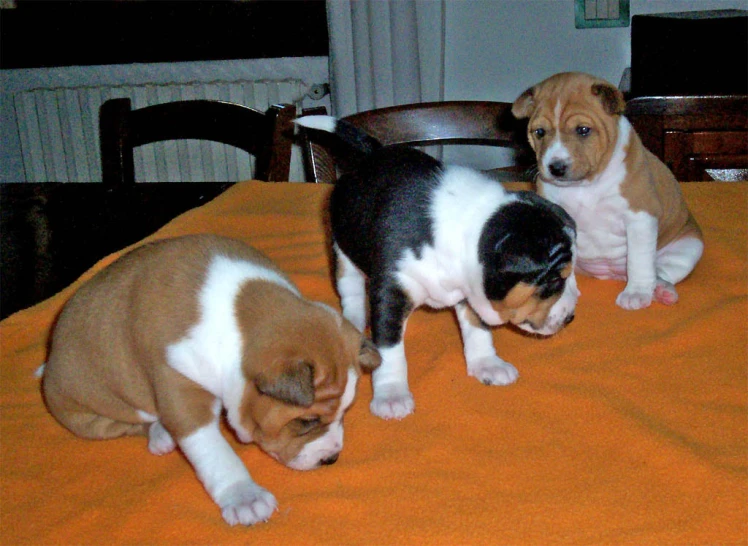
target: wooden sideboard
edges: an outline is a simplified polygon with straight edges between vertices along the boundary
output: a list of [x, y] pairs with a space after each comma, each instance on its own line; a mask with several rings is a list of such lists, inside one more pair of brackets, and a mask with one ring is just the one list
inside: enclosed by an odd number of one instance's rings
[[640, 136], [645, 146], [666, 163], [679, 181], [736, 180], [748, 180], [748, 96], [744, 95], [720, 96], [636, 97], [627, 102], [626, 115]]

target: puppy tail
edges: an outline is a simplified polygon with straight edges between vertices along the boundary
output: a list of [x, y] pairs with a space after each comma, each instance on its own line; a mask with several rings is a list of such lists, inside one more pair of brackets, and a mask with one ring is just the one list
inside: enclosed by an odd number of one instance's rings
[[327, 132], [333, 134], [342, 141], [356, 150], [368, 155], [383, 146], [377, 139], [346, 121], [338, 119], [332, 116], [322, 115], [311, 115], [297, 118], [294, 122], [299, 126], [313, 130]]

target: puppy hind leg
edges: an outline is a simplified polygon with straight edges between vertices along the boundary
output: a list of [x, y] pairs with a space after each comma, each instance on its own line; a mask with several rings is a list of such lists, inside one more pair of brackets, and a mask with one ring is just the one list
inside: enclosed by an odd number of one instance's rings
[[172, 437], [159, 421], [156, 421], [151, 424], [148, 431], [148, 448], [151, 453], [155, 455], [164, 455], [174, 450], [177, 445]]
[[334, 249], [337, 261], [336, 272], [336, 287], [341, 299], [341, 305], [343, 309], [343, 315], [361, 332], [365, 331], [367, 320], [366, 291], [366, 280], [364, 275], [342, 251], [335, 244]]
[[401, 419], [413, 412], [415, 406], [412, 394], [409, 389], [403, 335], [408, 317], [413, 307], [408, 297], [393, 285], [388, 288], [373, 286], [372, 291], [372, 340], [379, 350], [382, 361], [379, 367], [372, 372], [372, 379], [374, 395], [370, 407], [372, 413], [384, 419]]
[[665, 305], [671, 305], [676, 303], [678, 299], [678, 293], [673, 284], [658, 277], [653, 295], [655, 300]]
[[507, 385], [516, 381], [519, 375], [516, 368], [499, 357], [494, 349], [492, 334], [489, 328], [483, 324], [478, 316], [465, 302], [460, 302], [455, 308], [463, 340], [468, 375], [476, 378], [484, 384], [489, 385]]
[[657, 276], [654, 294], [655, 300], [666, 305], [671, 305], [677, 302], [678, 296], [675, 285], [686, 277], [693, 269], [703, 253], [703, 242], [699, 239], [692, 237], [685, 237], [671, 243], [658, 251], [656, 261], [656, 270]]
[[133, 423], [118, 421], [92, 413], [71, 413], [62, 418], [56, 416], [64, 426], [77, 435], [84, 438], [91, 439], [111, 439], [126, 436], [145, 436], [149, 427], [149, 423]]
[[80, 403], [72, 397], [62, 393], [52, 378], [47, 377], [43, 385], [44, 397], [48, 408], [57, 421], [77, 436], [88, 439], [111, 439], [126, 436], [146, 436], [149, 425], [147, 422], [138, 422], [138, 415], [133, 411], [131, 420], [120, 420], [110, 417], [99, 415], [89, 407]]

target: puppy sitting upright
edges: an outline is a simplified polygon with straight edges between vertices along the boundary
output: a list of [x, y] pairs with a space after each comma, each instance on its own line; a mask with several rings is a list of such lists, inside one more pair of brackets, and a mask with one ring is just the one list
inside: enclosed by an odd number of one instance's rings
[[560, 208], [530, 192], [511, 193], [481, 173], [464, 167], [446, 166], [421, 151], [403, 146], [385, 147], [350, 124], [327, 116], [307, 116], [297, 120], [298, 125], [334, 133], [366, 155], [359, 166], [339, 179], [332, 192], [330, 206], [333, 245], [337, 260], [337, 287], [345, 314], [361, 332], [367, 327], [366, 305], [368, 296], [372, 337], [382, 357], [382, 364], [373, 374], [374, 397], [370, 407], [373, 414], [386, 419], [403, 418], [415, 409], [408, 383], [403, 334], [410, 312], [424, 304], [436, 308], [455, 306], [463, 340], [468, 373], [488, 385], [505, 385], [517, 380], [517, 369], [497, 356], [487, 324], [493, 326], [511, 322], [526, 331], [550, 336], [571, 321], [579, 294], [573, 272], [575, 230], [573, 220]]
[[606, 81], [582, 73], [562, 73], [553, 76], [525, 91], [514, 103], [512, 110], [517, 118], [529, 118], [528, 138], [536, 153], [539, 171], [538, 188], [541, 195], [562, 206], [576, 221], [578, 233], [578, 270], [594, 277], [628, 281], [615, 302], [624, 309], [639, 309], [649, 306], [653, 298], [663, 304], [674, 304], [678, 298], [674, 285], [684, 279], [692, 270], [702, 255], [703, 243], [700, 229], [684, 202], [679, 185], [670, 171], [660, 160], [645, 148], [629, 122], [623, 115], [625, 104], [622, 92]]
[[208, 235], [196, 235], [155, 242], [136, 249], [97, 274], [76, 293], [63, 309], [53, 334], [49, 358], [43, 375], [43, 390], [49, 410], [61, 424], [83, 438], [103, 439], [129, 435], [147, 435], [149, 451], [162, 455], [180, 447], [229, 524], [251, 524], [268, 519], [277, 505], [273, 495], [255, 483], [218, 428], [222, 409], [226, 410], [227, 420], [242, 442], [254, 442], [275, 459], [294, 469], [304, 470], [335, 462], [343, 445], [343, 415], [353, 401], [361, 368], [369, 369], [379, 364], [378, 353], [353, 326], [330, 307], [303, 299], [294, 285], [268, 258], [237, 240]]

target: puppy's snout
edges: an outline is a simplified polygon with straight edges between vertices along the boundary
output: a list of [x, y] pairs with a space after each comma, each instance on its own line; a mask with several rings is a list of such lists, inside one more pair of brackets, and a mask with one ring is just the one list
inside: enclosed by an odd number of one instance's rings
[[575, 315], [574, 313], [571, 313], [565, 317], [564, 321], [564, 325], [567, 325], [574, 321]]
[[557, 160], [550, 163], [548, 167], [550, 173], [555, 177], [563, 177], [566, 173], [568, 169], [567, 163], [561, 160]]
[[331, 456], [320, 461], [320, 464], [325, 466], [334, 464], [338, 459], [339, 457], [339, 453], [335, 453], [335, 454]]

